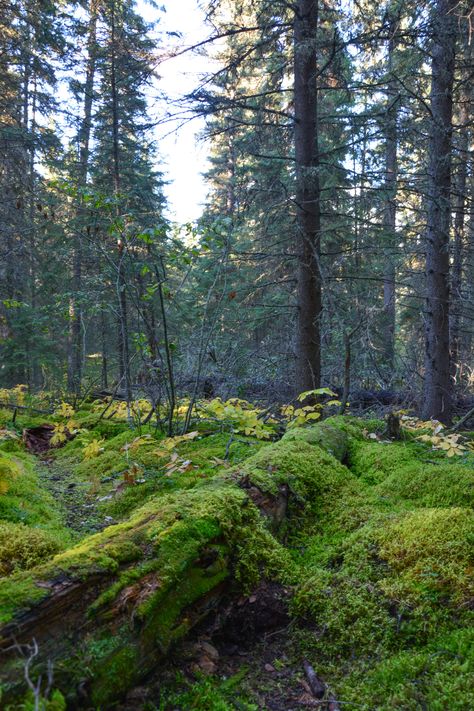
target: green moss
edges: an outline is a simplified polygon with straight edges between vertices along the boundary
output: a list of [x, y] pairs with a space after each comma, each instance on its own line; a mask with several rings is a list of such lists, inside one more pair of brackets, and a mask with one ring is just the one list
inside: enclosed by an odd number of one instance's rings
[[[220, 558], [221, 570], [218, 565], [210, 571], [197, 565], [188, 566], [182, 572], [185, 577], [176, 579], [174, 585], [165, 592], [160, 590], [141, 605], [137, 611], [138, 618], [144, 621], [143, 639], [147, 647], [155, 647], [165, 654], [171, 643], [183, 636], [190, 630], [190, 618], [183, 614], [187, 607], [204, 596], [216, 587], [229, 576], [229, 568], [224, 558]], [[221, 549], [220, 554], [225, 553], [225, 549]]]
[[391, 575], [381, 582], [381, 587], [392, 597], [414, 603], [422, 599], [445, 604], [449, 601], [456, 605], [462, 605], [474, 597], [474, 511], [461, 508], [427, 509], [411, 512], [392, 521], [376, 532], [380, 557], [390, 565]]
[[139, 662], [136, 649], [131, 646], [126, 646], [119, 649], [101, 660], [99, 665], [95, 667], [94, 672], [91, 697], [93, 702], [97, 708], [108, 708], [102, 705], [108, 702], [113, 697], [119, 697], [125, 694], [127, 690], [133, 687], [133, 683], [139, 676]]
[[30, 526], [40, 527], [55, 532], [67, 542], [71, 539], [63, 523], [63, 512], [58, 504], [42, 485], [34, 465], [34, 459], [28, 454], [15, 455], [0, 453], [0, 468], [7, 469], [15, 474], [6, 479], [6, 490], [0, 498], [0, 521], [15, 523], [23, 523]]
[[20, 468], [17, 462], [12, 459], [14, 458], [3, 455], [0, 455], [0, 493], [5, 494], [11, 487], [15, 479], [17, 479], [20, 474]]
[[459, 711], [474, 707], [474, 686], [472, 682], [474, 671], [474, 627], [470, 629], [461, 629], [436, 637], [424, 648], [407, 650], [388, 657], [371, 667], [361, 666], [344, 678], [336, 687], [337, 697], [349, 706], [353, 704], [364, 711], [371, 711], [375, 709], [382, 711], [418, 711], [421, 707], [430, 711], [443, 711], [447, 709]]
[[58, 552], [64, 545], [64, 541], [50, 532], [36, 528], [29, 527], [25, 525], [6, 522], [0, 522], [0, 576], [7, 575], [18, 569], [28, 569]]
[[22, 440], [16, 439], [8, 439], [0, 440], [0, 452], [6, 452], [12, 454], [21, 455], [25, 450]]
[[237, 687], [247, 672], [245, 667], [232, 677], [223, 681], [204, 677], [199, 677], [191, 684], [180, 677], [177, 681], [177, 686], [184, 687], [179, 690], [165, 690], [159, 707], [156, 707], [156, 711], [167, 711], [171, 709], [182, 709], [198, 711], [233, 711], [237, 709], [241, 711], [257, 711], [258, 706], [245, 700], [240, 695]]
[[40, 697], [39, 699], [34, 696], [33, 692], [29, 692], [23, 700], [21, 704], [9, 705], [5, 706], [5, 711], [33, 711], [37, 711], [38, 707], [42, 711], [66, 711], [66, 701], [61, 692], [57, 689], [53, 689], [48, 698]]
[[413, 463], [416, 457], [416, 452], [410, 444], [397, 442], [382, 444], [370, 441], [352, 440], [348, 451], [348, 465], [353, 473], [368, 484], [378, 484], [400, 467], [408, 463]]
[[104, 476], [110, 476], [116, 473], [122, 472], [127, 468], [128, 462], [123, 452], [113, 450], [111, 451], [105, 451], [98, 456], [92, 459], [84, 461], [76, 466], [75, 471], [80, 479], [92, 480]]
[[[144, 482], [137, 486], [124, 487], [123, 491], [103, 506], [104, 512], [120, 520], [142, 504], [153, 495], [170, 493], [176, 491], [191, 488], [206, 480], [222, 475], [223, 461], [229, 439], [228, 435], [216, 434], [210, 436], [178, 444], [177, 450], [181, 459], [190, 462], [191, 466], [182, 472], [178, 471], [169, 476], [163, 466], [169, 462], [169, 457], [158, 458], [154, 452], [158, 445], [155, 441], [152, 447], [140, 447], [133, 455], [133, 460], [143, 467]], [[229, 449], [228, 465], [239, 463], [250, 457], [264, 445], [256, 440], [245, 438], [240, 442], [240, 438]]]
[[338, 429], [346, 433], [351, 439], [363, 439], [366, 433], [384, 432], [386, 425], [385, 420], [374, 418], [366, 418], [344, 415], [336, 415], [328, 418], [322, 423]]
[[416, 461], [411, 463], [407, 462], [404, 466], [398, 467], [390, 473], [375, 491], [377, 495], [387, 498], [394, 502], [402, 499], [406, 501], [415, 503], [419, 506], [436, 507], [463, 506], [474, 507], [474, 469], [460, 464], [441, 461], [437, 464], [433, 464]]
[[0, 623], [3, 624], [9, 622], [19, 609], [23, 609], [40, 600], [48, 594], [48, 591], [38, 586], [31, 574], [20, 572], [9, 576], [0, 580]]
[[341, 461], [345, 458], [347, 450], [347, 438], [346, 434], [341, 427], [337, 427], [338, 421], [328, 420], [317, 427], [303, 428], [296, 428], [287, 432], [283, 437], [283, 441], [288, 442], [306, 442], [311, 445], [320, 447]]
[[[42, 566], [41, 571], [43, 575], [49, 575], [59, 571], [65, 572], [74, 577], [80, 579], [101, 572], [116, 572], [122, 564], [138, 561], [143, 555], [142, 549], [128, 533], [133, 524], [129, 523], [110, 527], [99, 533], [88, 537], [77, 545], [55, 556], [47, 566]], [[139, 536], [139, 531], [134, 531], [135, 536]]]
[[93, 431], [95, 435], [108, 439], [116, 436], [123, 432], [127, 431], [130, 432], [130, 428], [127, 423], [113, 420], [102, 419], [98, 422], [99, 414], [97, 413], [91, 413], [88, 411], [81, 411], [75, 414], [74, 419], [84, 428]]
[[351, 472], [329, 453], [294, 436], [288, 440], [284, 439], [264, 448], [253, 457], [246, 461], [240, 469], [241, 475], [247, 476], [254, 485], [270, 493], [277, 494], [280, 486], [285, 484], [289, 486], [292, 492], [301, 502], [316, 503], [318, 507], [329, 503], [329, 499], [340, 496], [343, 492], [354, 491], [358, 488], [356, 479]]
[[[229, 434], [216, 433], [212, 435], [208, 435], [179, 445], [178, 450], [183, 459], [188, 459], [207, 477], [211, 477], [222, 470], [222, 465], [229, 442]], [[265, 446], [265, 442], [249, 437], [240, 436], [231, 442], [228, 451], [228, 465], [237, 464], [251, 457], [260, 449]]]
[[339, 658], [350, 656], [352, 660], [360, 657], [375, 656], [389, 645], [395, 633], [396, 620], [390, 616], [386, 599], [369, 583], [320, 568], [296, 588], [291, 611], [296, 615], [310, 618], [317, 628], [313, 636], [312, 652], [333, 661]]
[[[130, 489], [113, 503], [127, 519], [42, 562], [31, 575], [19, 572], [0, 582], [0, 604], [5, 603], [6, 619], [46, 594], [35, 582], [60, 576], [85, 579], [104, 572], [104, 587], [88, 611], [93, 636], [77, 659], [91, 670], [94, 703], [104, 708], [157, 664], [174, 640], [187, 633], [202, 609], [195, 602], [212, 598], [212, 592], [227, 581], [236, 581], [240, 589], [251, 590], [263, 575], [294, 587], [293, 612], [305, 629], [294, 637], [298, 654], [312, 654], [326, 670], [339, 699], [370, 709], [416, 708], [417, 698], [429, 709], [444, 709], [439, 699], [449, 700], [442, 687], [471, 700], [465, 684], [450, 677], [473, 668], [466, 646], [473, 641], [467, 632], [471, 614], [474, 528], [472, 504], [473, 472], [464, 462], [450, 463], [414, 442], [383, 444], [365, 440], [362, 430], [383, 429], [383, 422], [356, 422], [351, 418], [332, 418], [317, 426], [290, 431], [280, 442], [265, 446], [235, 443], [230, 446], [232, 469], [222, 466], [228, 435], [217, 434], [177, 445], [180, 456], [193, 464], [189, 471], [167, 477], [153, 451], [159, 443], [155, 440], [139, 448], [129, 457], [142, 465], [147, 483]], [[58, 466], [74, 466], [78, 479], [124, 470], [127, 456], [119, 449], [135, 435], [125, 430], [111, 433], [100, 458], [79, 464], [79, 451], [71, 446], [67, 457], [57, 454]], [[268, 510], [281, 506], [287, 522], [286, 530], [272, 531], [251, 498], [262, 497]], [[336, 459], [345, 457], [352, 470]]]
[[375, 484], [372, 494], [375, 499], [386, 500], [392, 507], [403, 501], [407, 506], [415, 504], [419, 506], [472, 506], [474, 502], [474, 469], [467, 460], [462, 459], [454, 461], [446, 459], [441, 453], [427, 452], [426, 447], [418, 443], [397, 443], [383, 444], [372, 442], [353, 440], [350, 445], [348, 461], [352, 471], [363, 481], [369, 484]]

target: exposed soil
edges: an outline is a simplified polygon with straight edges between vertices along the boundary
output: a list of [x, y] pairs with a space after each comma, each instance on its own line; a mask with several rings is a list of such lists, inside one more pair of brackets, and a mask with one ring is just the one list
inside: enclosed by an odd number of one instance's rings
[[50, 443], [54, 433], [54, 425], [53, 425], [47, 423], [42, 425], [24, 429], [22, 435], [27, 449], [34, 454], [42, 455], [50, 449]]
[[82, 536], [97, 532], [114, 523], [112, 518], [103, 514], [100, 509], [100, 499], [93, 491], [89, 482], [78, 481], [74, 473], [68, 469], [59, 465], [52, 459], [45, 457], [37, 462], [37, 471], [44, 486], [63, 507], [66, 526], [77, 532]]
[[[291, 636], [292, 623], [288, 613], [289, 591], [276, 583], [263, 582], [251, 595], [226, 600], [213, 619], [209, 619], [187, 640], [176, 646], [164, 669], [138, 687], [131, 690], [124, 701], [117, 707], [119, 711], [138, 711], [148, 704], [159, 706], [162, 701], [162, 689], [176, 687], [176, 679], [181, 678], [181, 686], [193, 683], [205, 677], [211, 677], [215, 683], [228, 684], [234, 677], [237, 681], [229, 698], [237, 709], [248, 709], [253, 707], [267, 711], [297, 711], [310, 708], [317, 708], [328, 711], [329, 704], [315, 697], [305, 677], [303, 662], [295, 651]], [[185, 711], [182, 707], [166, 706], [166, 711]]]

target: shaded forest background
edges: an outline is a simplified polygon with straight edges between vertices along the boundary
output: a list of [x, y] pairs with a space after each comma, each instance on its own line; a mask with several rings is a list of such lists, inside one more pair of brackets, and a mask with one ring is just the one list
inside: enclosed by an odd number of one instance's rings
[[[6, 388], [22, 382], [32, 390], [108, 390], [129, 400], [140, 390], [155, 402], [175, 400], [176, 393], [233, 395], [279, 400], [324, 384], [347, 396], [361, 390], [398, 392], [402, 400], [422, 407], [424, 416], [447, 421], [473, 398], [474, 241], [472, 140], [473, 10], [470, 2], [390, 0], [382, 3], [245, 0], [201, 2], [209, 30], [199, 47], [169, 50], [169, 37], [158, 30], [162, 8], [156, 8], [157, 27], [146, 24], [133, 0], [92, 0], [74, 3], [25, 0], [16, 3], [0, 0], [0, 382]], [[162, 118], [204, 116], [211, 151], [207, 200], [197, 224], [175, 225], [167, 217], [163, 175], [150, 105], [163, 61], [173, 61], [170, 52], [210, 53], [212, 72]]]

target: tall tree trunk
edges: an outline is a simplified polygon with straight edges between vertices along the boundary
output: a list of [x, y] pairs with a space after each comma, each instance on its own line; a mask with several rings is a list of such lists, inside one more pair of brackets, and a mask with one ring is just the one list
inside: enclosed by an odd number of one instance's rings
[[317, 120], [317, 63], [316, 38], [318, 23], [318, 0], [299, 0], [296, 4], [294, 27], [294, 103], [295, 121], [294, 130], [296, 173], [296, 196], [297, 214], [296, 218], [298, 261], [298, 317], [296, 347], [296, 387], [299, 392], [319, 387], [321, 376], [321, 336], [322, 288], [319, 258], [320, 254], [320, 198]]
[[455, 380], [460, 360], [460, 347], [462, 300], [462, 279], [464, 247], [465, 204], [466, 198], [467, 170], [468, 135], [467, 121], [469, 120], [466, 103], [461, 103], [459, 118], [461, 126], [458, 145], [459, 159], [458, 167], [454, 182], [455, 191], [454, 202], [454, 237], [452, 247], [451, 301], [450, 328], [451, 361], [452, 376]]
[[454, 66], [456, 35], [456, 19], [453, 12], [458, 0], [437, 0], [433, 24], [434, 32], [432, 52], [432, 71], [430, 100], [431, 110], [431, 132], [429, 146], [428, 207], [426, 245], [426, 301], [425, 324], [425, 373], [423, 407], [423, 418], [437, 418], [445, 423], [451, 423], [452, 383], [450, 367], [449, 328], [449, 304], [450, 296], [449, 273], [449, 249], [451, 169], [451, 157]]
[[384, 298], [383, 349], [384, 369], [387, 374], [387, 380], [390, 380], [394, 366], [395, 340], [396, 306], [396, 271], [394, 253], [396, 246], [396, 200], [398, 169], [397, 153], [398, 133], [397, 128], [398, 106], [398, 89], [396, 76], [394, 72], [394, 54], [397, 48], [400, 17], [400, 11], [392, 13], [390, 17], [389, 32], [388, 55], [387, 61], [389, 77], [387, 87], [387, 106], [385, 130], [385, 204], [383, 225], [384, 229], [384, 258], [385, 262], [384, 277]]
[[[35, 71], [32, 76], [31, 103], [31, 116], [29, 128], [30, 141], [29, 158], [29, 212], [28, 216], [29, 234], [29, 285], [31, 309], [34, 315], [37, 307], [36, 268], [37, 270], [36, 257], [36, 225], [35, 214], [36, 192], [35, 163], [36, 153], [35, 148], [37, 124], [37, 112], [38, 84]], [[31, 384], [35, 389], [40, 385], [42, 379], [39, 354], [29, 344], [29, 354], [31, 373]]]
[[470, 116], [470, 102], [472, 94], [470, 75], [472, 71], [472, 41], [466, 30], [463, 40], [463, 67], [460, 83], [462, 87], [459, 98], [459, 106], [457, 113], [458, 136], [455, 142], [455, 153], [457, 157], [457, 165], [454, 180], [454, 235], [452, 249], [451, 300], [450, 329], [451, 363], [452, 376], [455, 383], [458, 376], [462, 380], [461, 337], [461, 325], [463, 314], [463, 288], [465, 284], [463, 277], [464, 263], [466, 259], [466, 234], [465, 221], [466, 214], [468, 165], [471, 157], [470, 148], [471, 133]]
[[107, 327], [105, 313], [103, 306], [100, 312], [100, 324], [101, 346], [101, 387], [106, 390], [108, 386], [108, 371], [107, 362], [108, 358], [107, 341]]
[[[36, 242], [35, 199], [36, 184], [35, 177], [35, 151], [38, 86], [36, 72], [36, 59], [35, 55], [36, 39], [30, 7], [26, 7], [24, 31], [25, 52], [24, 56], [22, 121], [24, 138], [24, 161], [22, 165], [24, 172], [21, 178], [25, 187], [25, 198], [22, 202], [23, 232], [23, 253], [27, 267], [25, 271], [25, 293], [28, 297], [31, 313], [35, 314], [36, 302], [36, 266], [35, 262]], [[24, 340], [25, 362], [26, 379], [29, 387], [33, 388], [40, 383], [40, 373], [38, 359], [34, 346], [34, 338], [31, 328], [25, 333]]]
[[[68, 344], [68, 389], [77, 394], [80, 390], [82, 375], [82, 348], [81, 329], [82, 313], [81, 302], [78, 296], [82, 288], [83, 237], [81, 220], [84, 214], [84, 206], [80, 193], [78, 197], [77, 219], [78, 227], [76, 231], [73, 258], [72, 283], [72, 294], [69, 307], [70, 324]], [[90, 0], [87, 50], [86, 73], [84, 88], [84, 96], [83, 115], [79, 132], [79, 167], [77, 184], [79, 191], [86, 185], [89, 165], [90, 145], [95, 70], [96, 66], [96, 44], [98, 5], [98, 0]]]
[[[119, 366], [119, 377], [124, 389], [128, 404], [132, 400], [129, 352], [125, 266], [126, 249], [123, 238], [118, 240], [117, 288], [119, 307], [118, 340]], [[116, 26], [115, 1], [112, 5], [111, 30], [111, 87], [112, 109], [112, 123], [113, 179], [114, 193], [117, 200], [117, 219], [120, 215], [118, 204], [118, 197], [120, 193], [120, 182], [119, 137], [119, 103], [117, 87], [116, 66]]]
[[474, 175], [471, 174], [468, 184], [468, 197], [467, 204], [470, 205], [469, 214], [469, 221], [467, 227], [467, 231], [465, 268], [466, 276], [465, 280], [466, 290], [466, 297], [465, 301], [468, 319], [463, 333], [462, 344], [462, 351], [463, 357], [468, 366], [472, 368], [472, 355], [474, 344], [474, 239]]

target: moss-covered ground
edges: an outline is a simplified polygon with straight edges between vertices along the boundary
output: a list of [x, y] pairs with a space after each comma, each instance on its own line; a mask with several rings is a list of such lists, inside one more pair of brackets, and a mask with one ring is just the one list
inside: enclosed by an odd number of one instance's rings
[[[158, 568], [162, 577], [189, 574], [197, 579], [165, 608], [170, 619], [177, 620], [192, 587], [192, 599], [222, 577], [227, 550], [216, 548], [214, 566], [205, 579], [188, 562], [198, 555], [200, 542], [224, 534], [224, 545], [237, 552], [233, 572], [248, 603], [259, 596], [257, 585], [262, 574], [283, 586], [288, 594], [289, 619], [283, 628], [230, 644], [207, 629], [202, 633], [213, 649], [212, 664], [202, 650], [187, 656], [179, 646], [164, 672], [139, 682], [133, 672], [135, 650], [100, 636], [90, 645], [88, 661], [96, 678], [94, 702], [97, 709], [115, 708], [107, 699], [108, 687], [119, 678], [128, 699], [116, 708], [160, 710], [297, 709], [314, 705], [301, 669], [307, 659], [343, 707], [386, 711], [398, 709], [436, 711], [474, 708], [474, 456], [468, 452], [451, 459], [412, 438], [393, 443], [383, 439], [384, 422], [331, 417], [330, 431], [318, 426], [294, 430], [273, 444], [202, 427], [194, 437], [170, 443], [151, 426], [133, 430], [124, 422], [101, 420], [86, 407], [75, 415], [79, 429], [88, 429], [39, 459], [26, 452], [21, 438], [7, 437], [0, 444], [0, 608], [6, 620], [22, 598], [31, 602], [45, 594], [32, 581], [34, 572], [73, 569], [119, 567], [126, 560], [128, 567], [94, 604], [96, 611], [133, 589], [134, 581], [147, 576], [152, 588]], [[283, 489], [288, 492], [289, 508], [279, 525], [267, 527], [250, 510], [243, 518], [239, 508], [250, 486], [276, 499]], [[169, 619], [153, 616], [153, 610], [168, 592], [160, 579], [161, 592], [144, 598], [134, 613], [154, 621], [146, 634], [165, 639], [171, 628]], [[1, 411], [0, 424], [12, 433], [45, 422], [44, 418], [19, 415], [12, 424], [11, 412]], [[86, 459], [85, 447], [96, 441], [95, 455]], [[155, 563], [149, 549], [151, 541], [159, 551]], [[146, 542], [139, 537], [146, 521]], [[125, 532], [134, 529], [134, 540], [128, 540]]]

